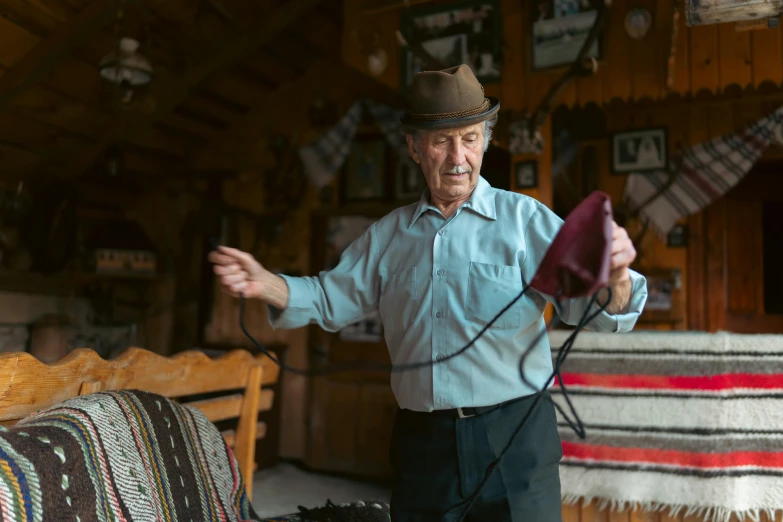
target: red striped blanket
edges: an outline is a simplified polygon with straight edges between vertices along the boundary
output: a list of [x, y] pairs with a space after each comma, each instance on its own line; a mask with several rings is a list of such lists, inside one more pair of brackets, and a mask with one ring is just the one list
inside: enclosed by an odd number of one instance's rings
[[[563, 445], [561, 476], [564, 503], [574, 503], [583, 499], [622, 509], [637, 507], [651, 511], [687, 512], [715, 522], [728, 522], [732, 515], [753, 517], [783, 509], [783, 336], [688, 332], [635, 332], [627, 334], [604, 334], [585, 332], [579, 334], [563, 369], [562, 378], [571, 399], [586, 428], [586, 439], [580, 439], [559, 416], [559, 430]], [[554, 351], [562, 344], [568, 332], [554, 331], [549, 336]], [[553, 398], [568, 412], [559, 383], [554, 384]]]

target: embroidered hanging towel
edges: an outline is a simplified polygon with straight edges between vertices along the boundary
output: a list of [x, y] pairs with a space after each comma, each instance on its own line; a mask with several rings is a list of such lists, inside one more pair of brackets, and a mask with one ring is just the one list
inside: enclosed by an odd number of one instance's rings
[[[640, 218], [664, 237], [680, 219], [696, 213], [724, 194], [737, 184], [751, 169], [775, 137], [779, 136], [783, 122], [783, 106], [770, 115], [757, 121], [740, 133], [730, 133], [686, 149], [680, 161], [675, 159], [674, 164], [681, 163], [673, 181], [662, 193], [640, 211]], [[647, 174], [630, 173], [625, 189], [625, 198], [632, 208], [639, 208], [661, 189], [669, 177], [664, 170]]]
[[313, 185], [319, 189], [331, 182], [337, 172], [341, 169], [349, 155], [356, 132], [364, 110], [368, 110], [383, 133], [394, 152], [398, 152], [405, 144], [399, 121], [402, 111], [368, 99], [362, 99], [356, 101], [341, 120], [325, 133], [311, 144], [300, 148], [299, 154], [308, 177]]

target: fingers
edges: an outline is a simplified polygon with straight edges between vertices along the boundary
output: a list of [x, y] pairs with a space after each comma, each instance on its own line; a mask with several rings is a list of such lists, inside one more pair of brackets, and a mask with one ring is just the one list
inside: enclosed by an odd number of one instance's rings
[[625, 248], [613, 253], [610, 259], [610, 270], [613, 270], [630, 266], [636, 258], [636, 251], [631, 244], [630, 248]]
[[223, 246], [219, 246], [219, 251], [223, 254], [239, 262], [242, 266], [247, 267], [253, 265], [257, 263], [255, 259], [252, 255], [248, 253], [234, 248]]

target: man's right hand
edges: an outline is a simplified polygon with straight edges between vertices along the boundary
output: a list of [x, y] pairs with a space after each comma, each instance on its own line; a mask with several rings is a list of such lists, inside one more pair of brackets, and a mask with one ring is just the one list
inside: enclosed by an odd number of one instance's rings
[[218, 246], [218, 249], [209, 253], [208, 260], [214, 264], [214, 272], [219, 278], [222, 291], [237, 298], [240, 292], [247, 298], [263, 298], [266, 291], [264, 282], [269, 280], [271, 275], [251, 254], [230, 247]]

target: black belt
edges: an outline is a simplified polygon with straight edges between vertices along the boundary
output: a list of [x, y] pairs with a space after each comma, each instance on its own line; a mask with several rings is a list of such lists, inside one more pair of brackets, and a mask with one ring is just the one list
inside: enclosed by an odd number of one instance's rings
[[[448, 409], [434, 410], [431, 412], [411, 412], [431, 415], [444, 416], [458, 418], [468, 418], [481, 415], [502, 407], [525, 399], [529, 399], [535, 396], [535, 394], [508, 400], [491, 406], [454, 408]], [[412, 410], [406, 410], [410, 412]]]

